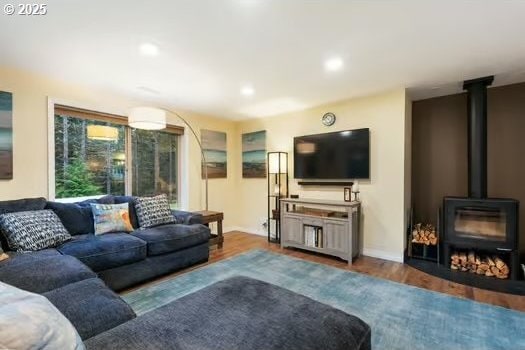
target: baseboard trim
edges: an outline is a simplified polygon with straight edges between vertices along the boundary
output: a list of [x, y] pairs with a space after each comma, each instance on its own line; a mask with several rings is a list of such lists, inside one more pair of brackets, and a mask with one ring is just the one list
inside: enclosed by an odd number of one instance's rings
[[222, 231], [226, 232], [235, 231], [239, 231], [247, 233], [266, 237], [267, 235], [266, 231], [262, 232], [263, 231], [258, 231], [254, 229], [247, 228], [238, 226], [231, 226], [226, 228]]
[[[398, 255], [393, 253], [377, 249], [364, 248], [362, 254], [362, 255], [370, 257], [382, 259], [396, 262], [403, 263], [404, 261], [403, 254]], [[266, 231], [262, 232], [263, 231], [237, 226], [231, 226], [224, 229], [224, 232], [239, 231], [259, 236], [263, 236], [266, 237], [267, 235]]]
[[241, 231], [241, 228], [236, 226], [231, 226], [229, 227], [224, 227], [223, 230], [224, 233], [228, 233], [232, 231]]
[[403, 255], [404, 254], [396, 254], [389, 252], [377, 249], [363, 248], [363, 250], [362, 255], [375, 258], [378, 258], [391, 261], [402, 263], [404, 262]]

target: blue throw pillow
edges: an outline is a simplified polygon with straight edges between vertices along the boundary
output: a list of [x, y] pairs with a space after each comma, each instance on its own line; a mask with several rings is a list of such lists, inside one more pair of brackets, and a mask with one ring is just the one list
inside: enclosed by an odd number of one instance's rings
[[92, 210], [94, 222], [94, 231], [95, 235], [113, 232], [129, 232], [133, 231], [133, 227], [131, 224], [129, 217], [129, 207], [127, 203], [121, 204], [90, 204]]

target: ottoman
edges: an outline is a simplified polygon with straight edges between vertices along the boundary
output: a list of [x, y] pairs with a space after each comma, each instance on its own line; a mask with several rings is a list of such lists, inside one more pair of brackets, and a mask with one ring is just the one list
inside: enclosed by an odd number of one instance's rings
[[291, 349], [362, 350], [371, 349], [371, 334], [370, 327], [360, 319], [344, 312], [306, 297], [268, 283], [245, 277], [234, 277], [216, 283], [145, 314], [89, 339], [85, 343], [87, 349], [222, 349], [226, 350], [243, 349]]

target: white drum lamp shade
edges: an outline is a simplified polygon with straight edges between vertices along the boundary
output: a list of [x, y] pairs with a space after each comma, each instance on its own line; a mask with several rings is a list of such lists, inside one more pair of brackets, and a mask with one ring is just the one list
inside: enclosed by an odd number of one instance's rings
[[119, 137], [119, 132], [118, 128], [113, 127], [109, 126], [99, 125], [87, 125], [87, 137], [92, 140], [109, 141], [117, 141]]
[[128, 118], [128, 125], [133, 128], [139, 129], [150, 130], [158, 130], [166, 128], [166, 112], [162, 109], [150, 107], [136, 107], [131, 109]]

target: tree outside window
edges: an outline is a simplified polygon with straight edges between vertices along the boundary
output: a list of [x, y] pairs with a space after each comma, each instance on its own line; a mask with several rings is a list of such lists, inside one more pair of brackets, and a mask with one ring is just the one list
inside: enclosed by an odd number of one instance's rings
[[[129, 127], [104, 121], [80, 118], [56, 114], [55, 119], [55, 188], [56, 198], [74, 198], [107, 195], [126, 195], [126, 184], [128, 180], [126, 169], [129, 159], [131, 164], [130, 188], [133, 195], [140, 196], [147, 196], [162, 193], [168, 194], [171, 204], [175, 209], [178, 199], [178, 135], [168, 132], [131, 129], [131, 133], [126, 131]], [[90, 138], [88, 127], [94, 125], [99, 125], [115, 128], [116, 132], [116, 137], [109, 140], [102, 140]], [[130, 150], [131, 154], [127, 154], [127, 142], [131, 143]]]

